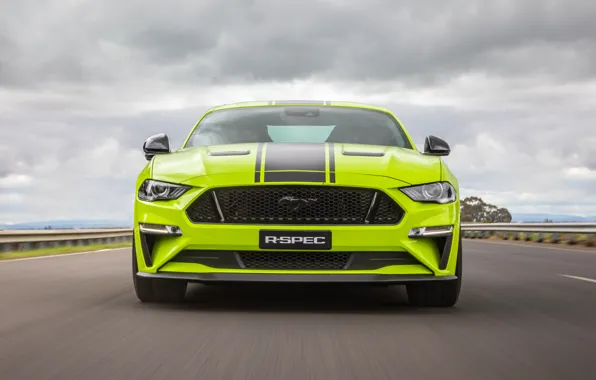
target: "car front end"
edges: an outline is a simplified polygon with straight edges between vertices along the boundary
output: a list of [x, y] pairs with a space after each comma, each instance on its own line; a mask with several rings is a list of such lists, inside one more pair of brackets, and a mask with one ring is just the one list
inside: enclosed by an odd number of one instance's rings
[[457, 280], [461, 247], [458, 188], [457, 180], [438, 157], [424, 156], [418, 152], [380, 146], [330, 143], [312, 144], [251, 143], [197, 147], [153, 158], [138, 178], [134, 215], [134, 275], [141, 280], [211, 283], [224, 282], [272, 282], [425, 284]]

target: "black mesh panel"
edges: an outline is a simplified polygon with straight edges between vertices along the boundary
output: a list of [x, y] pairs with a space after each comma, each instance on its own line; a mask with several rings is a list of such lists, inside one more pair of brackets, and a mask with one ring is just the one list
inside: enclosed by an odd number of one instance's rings
[[347, 264], [351, 254], [347, 252], [292, 252], [288, 251], [282, 252], [273, 252], [261, 251], [259, 252], [238, 252], [240, 259], [244, 266], [248, 269], [277, 270], [343, 270]]
[[[326, 224], [339, 225], [364, 224], [375, 193], [375, 189], [369, 189], [329, 186], [286, 186], [253, 186], [222, 188], [213, 190], [217, 196], [218, 203], [225, 219], [224, 223], [245, 224], [303, 224], [307, 225]], [[378, 224], [397, 224], [403, 216], [403, 210], [389, 197], [382, 192], [378, 192], [377, 201], [377, 207], [373, 208], [373, 218], [369, 223]], [[188, 208], [187, 213], [191, 221], [197, 223], [208, 223], [219, 222], [219, 216], [210, 192], [206, 192]]]

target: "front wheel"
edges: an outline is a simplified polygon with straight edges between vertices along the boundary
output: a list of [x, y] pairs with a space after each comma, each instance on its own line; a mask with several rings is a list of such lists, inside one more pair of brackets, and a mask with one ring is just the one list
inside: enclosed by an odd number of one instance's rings
[[158, 302], [169, 303], [180, 302], [184, 300], [187, 288], [187, 282], [179, 280], [170, 280], [145, 278], [137, 276], [138, 266], [134, 242], [133, 241], [132, 252], [132, 269], [133, 283], [136, 296], [141, 302], [148, 303]]
[[432, 282], [406, 285], [406, 287], [409, 303], [414, 306], [443, 307], [452, 307], [458, 302], [462, 281], [462, 241], [460, 236], [459, 240], [458, 255], [456, 263], [456, 269], [455, 274], [458, 278], [454, 280]]

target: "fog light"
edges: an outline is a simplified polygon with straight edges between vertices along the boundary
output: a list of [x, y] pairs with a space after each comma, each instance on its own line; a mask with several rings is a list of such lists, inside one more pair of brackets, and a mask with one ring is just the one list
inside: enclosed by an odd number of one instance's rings
[[178, 236], [182, 235], [181, 229], [177, 226], [164, 225], [152, 224], [140, 224], [140, 230], [142, 233], [154, 235], [169, 235]]
[[421, 235], [424, 230], [423, 228], [412, 228], [409, 234], [410, 237], [422, 236]]
[[453, 232], [453, 226], [436, 226], [432, 227], [419, 227], [411, 229], [408, 235], [410, 238], [423, 237], [438, 237], [451, 235]]

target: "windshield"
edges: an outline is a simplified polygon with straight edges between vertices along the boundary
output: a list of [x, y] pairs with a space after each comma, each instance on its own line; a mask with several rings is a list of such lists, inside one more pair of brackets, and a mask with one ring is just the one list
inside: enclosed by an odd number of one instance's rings
[[238, 108], [215, 111], [204, 117], [192, 134], [185, 147], [225, 144], [270, 142], [277, 143], [343, 143], [391, 146], [413, 149], [402, 128], [394, 118], [383, 112], [358, 108], [286, 106], [268, 106], [264, 107]]

